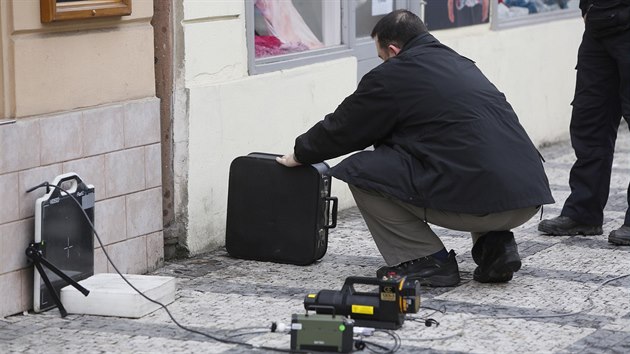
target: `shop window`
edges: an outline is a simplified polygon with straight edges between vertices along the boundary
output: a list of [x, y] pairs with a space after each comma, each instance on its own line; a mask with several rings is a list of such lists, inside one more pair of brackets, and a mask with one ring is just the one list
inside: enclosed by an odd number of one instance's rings
[[348, 54], [349, 48], [348, 41], [343, 39], [342, 27], [347, 25], [347, 19], [342, 18], [342, 8], [347, 5], [348, 0], [328, 0], [324, 1], [302, 0], [247, 0], [248, 47], [250, 55], [250, 73], [259, 73], [307, 64], [317, 61], [321, 61]]
[[381, 62], [377, 55], [374, 43], [370, 36], [373, 26], [386, 14], [396, 9], [407, 9], [419, 14], [421, 2], [416, 0], [246, 0], [246, 15], [249, 74], [257, 74], [300, 66], [347, 56], [356, 56], [358, 63], [358, 78]]
[[543, 22], [559, 19], [575, 17], [580, 15], [579, 0], [493, 0], [493, 8], [492, 29], [498, 29]]

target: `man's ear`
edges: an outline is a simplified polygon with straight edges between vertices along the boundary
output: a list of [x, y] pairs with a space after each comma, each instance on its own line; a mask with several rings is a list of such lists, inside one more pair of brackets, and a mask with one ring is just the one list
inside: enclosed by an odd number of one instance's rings
[[399, 53], [401, 49], [398, 47], [392, 44], [388, 45], [388, 50], [392, 55], [390, 56], [395, 56]]

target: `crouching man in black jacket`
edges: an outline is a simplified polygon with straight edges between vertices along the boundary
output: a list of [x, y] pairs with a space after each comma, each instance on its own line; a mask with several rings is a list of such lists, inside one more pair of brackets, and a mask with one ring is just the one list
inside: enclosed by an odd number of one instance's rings
[[[521, 268], [521, 261], [511, 229], [523, 224], [537, 212], [541, 205], [554, 202], [539, 155], [504, 96], [478, 69], [472, 61], [459, 55], [429, 34], [423, 22], [410, 11], [398, 10], [387, 15], [377, 23], [372, 33], [380, 57], [384, 62], [364, 76], [355, 92], [346, 98], [335, 111], [296, 139], [293, 153], [278, 158], [278, 162], [288, 167], [319, 162], [358, 151], [332, 168], [332, 175], [348, 183], [359, 208], [380, 252], [388, 265], [377, 270], [377, 277], [395, 273], [429, 286], [453, 286], [459, 284], [460, 278], [454, 251], [449, 252], [428, 224], [472, 233], [473, 244], [472, 255], [478, 266], [474, 272], [474, 279], [480, 282], [507, 282]], [[373, 144], [374, 150], [363, 150]]]

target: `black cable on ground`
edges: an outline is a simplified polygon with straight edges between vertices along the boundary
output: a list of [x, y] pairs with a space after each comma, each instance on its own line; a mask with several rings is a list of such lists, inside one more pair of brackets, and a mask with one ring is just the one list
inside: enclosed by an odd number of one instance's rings
[[386, 334], [391, 337], [394, 341], [393, 347], [389, 347], [385, 345], [371, 341], [363, 339], [355, 339], [355, 348], [361, 350], [366, 349], [372, 353], [381, 354], [389, 354], [394, 353], [400, 349], [402, 343], [400, 338], [398, 334], [394, 331], [390, 330], [378, 330], [378, 329], [373, 332], [376, 333], [382, 333]]

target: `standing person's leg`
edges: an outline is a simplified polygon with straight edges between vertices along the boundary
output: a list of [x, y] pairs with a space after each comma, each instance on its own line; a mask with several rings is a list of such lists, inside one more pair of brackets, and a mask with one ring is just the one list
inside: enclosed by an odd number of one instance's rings
[[620, 83], [616, 64], [601, 41], [597, 41], [586, 34], [578, 56], [578, 72], [572, 118], [570, 127], [571, 139], [577, 160], [571, 170], [569, 183], [572, 191], [565, 204], [561, 214], [581, 223], [589, 225], [601, 225], [603, 221], [603, 209], [608, 199], [612, 162], [617, 131], [621, 117], [621, 109], [618, 91]]
[[576, 89], [570, 126], [571, 143], [577, 159], [571, 169], [569, 181], [571, 192], [566, 201], [559, 217], [542, 221], [539, 225], [539, 230], [549, 235], [595, 235], [602, 234], [603, 210], [608, 198], [615, 142], [621, 117], [621, 106], [618, 92], [620, 83], [616, 62], [610, 55], [601, 40], [596, 40], [585, 32], [578, 54]]
[[[619, 35], [612, 38], [607, 43], [610, 47], [609, 51], [612, 57], [616, 60], [620, 79], [619, 94], [621, 104], [622, 114], [630, 126], [630, 54], [630, 30], [624, 32]], [[626, 210], [624, 224], [620, 229], [612, 231], [609, 236], [608, 242], [619, 245], [630, 245], [630, 208]], [[629, 184], [627, 195], [628, 202], [630, 206], [630, 186]]]
[[349, 185], [357, 205], [379, 250], [389, 267], [383, 267], [376, 272], [378, 277], [393, 274], [407, 277], [408, 279], [420, 281], [421, 285], [436, 286], [453, 286], [460, 282], [459, 272], [454, 252], [447, 253], [440, 239], [422, 219], [405, 208], [404, 204], [379, 193], [365, 190]]

